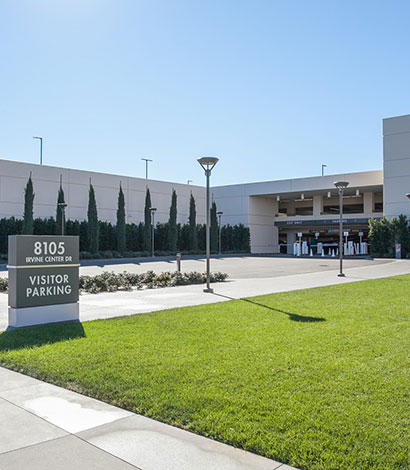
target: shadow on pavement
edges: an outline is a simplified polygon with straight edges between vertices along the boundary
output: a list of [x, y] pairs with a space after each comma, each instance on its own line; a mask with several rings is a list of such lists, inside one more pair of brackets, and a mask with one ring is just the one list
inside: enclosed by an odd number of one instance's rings
[[302, 322], [323, 322], [327, 320], [322, 317], [317, 317], [305, 316], [294, 313], [284, 311], [264, 304], [245, 298], [235, 299], [231, 297], [224, 295], [215, 293], [213, 294], [231, 300], [238, 300], [256, 305], [270, 310], [288, 315], [291, 321]]
[[21, 328], [21, 329], [9, 329], [0, 334], [0, 351], [14, 350], [29, 347], [41, 346], [45, 344], [50, 344], [62, 341], [84, 337], [86, 336], [82, 324], [79, 322], [68, 322], [66, 323], [52, 324]]

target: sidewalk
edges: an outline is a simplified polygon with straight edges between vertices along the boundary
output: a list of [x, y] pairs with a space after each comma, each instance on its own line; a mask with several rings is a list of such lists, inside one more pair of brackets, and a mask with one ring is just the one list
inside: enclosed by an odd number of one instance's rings
[[203, 285], [196, 285], [125, 292], [93, 294], [83, 294], [80, 298], [80, 317], [82, 321], [121, 316], [180, 307], [214, 303], [236, 299], [280, 292], [333, 285], [392, 276], [410, 273], [410, 260], [394, 260], [386, 263], [344, 269], [347, 277], [338, 277], [336, 270], [263, 278], [229, 279], [223, 283], [212, 284], [213, 294], [203, 292]]
[[4, 470], [86, 470], [256, 470], [293, 470], [288, 466], [144, 417], [6, 369], [0, 368], [0, 468]]

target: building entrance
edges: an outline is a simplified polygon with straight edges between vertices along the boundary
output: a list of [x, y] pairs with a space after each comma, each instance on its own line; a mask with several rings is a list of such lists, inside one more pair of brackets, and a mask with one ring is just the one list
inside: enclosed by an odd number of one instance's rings
[[[299, 232], [282, 230], [279, 233], [279, 252], [283, 254], [291, 254], [297, 256], [339, 256], [339, 228], [302, 228]], [[359, 256], [367, 255], [368, 251], [368, 227], [364, 228], [356, 228], [346, 227], [343, 234], [344, 252], [345, 256]]]

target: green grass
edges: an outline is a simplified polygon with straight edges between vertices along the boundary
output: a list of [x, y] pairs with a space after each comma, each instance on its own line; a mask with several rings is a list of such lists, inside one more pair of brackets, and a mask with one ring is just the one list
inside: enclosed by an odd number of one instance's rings
[[0, 337], [0, 364], [154, 418], [303, 469], [316, 470], [365, 470], [410, 469], [410, 276], [398, 277], [266, 296], [211, 305], [177, 309], [117, 319], [31, 328], [3, 333]]

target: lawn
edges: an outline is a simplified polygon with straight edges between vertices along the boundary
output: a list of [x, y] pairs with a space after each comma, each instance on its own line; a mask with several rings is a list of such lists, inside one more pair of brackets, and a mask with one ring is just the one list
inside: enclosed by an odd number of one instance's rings
[[73, 324], [45, 326], [7, 332], [0, 335], [0, 364], [159, 420], [280, 461], [303, 469], [316, 470], [367, 470], [410, 469], [410, 275], [264, 296], [211, 305], [183, 308], [115, 319]]

